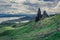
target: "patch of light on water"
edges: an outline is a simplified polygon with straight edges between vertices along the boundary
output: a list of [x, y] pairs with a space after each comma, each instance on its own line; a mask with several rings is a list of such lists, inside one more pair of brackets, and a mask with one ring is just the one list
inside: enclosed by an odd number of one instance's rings
[[21, 22], [14, 22], [18, 24], [19, 23]]
[[21, 16], [23, 17], [12, 17], [0, 18], [0, 23], [4, 22], [5, 21], [12, 20], [19, 19], [24, 17], [26, 16]]
[[26, 21], [21, 21], [21, 23], [26, 23], [30, 21], [28, 20], [24, 20]]

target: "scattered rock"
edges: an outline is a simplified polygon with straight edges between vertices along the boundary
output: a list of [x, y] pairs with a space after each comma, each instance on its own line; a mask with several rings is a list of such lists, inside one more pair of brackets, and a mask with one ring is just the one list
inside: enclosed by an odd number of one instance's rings
[[60, 28], [56, 29], [60, 32]]

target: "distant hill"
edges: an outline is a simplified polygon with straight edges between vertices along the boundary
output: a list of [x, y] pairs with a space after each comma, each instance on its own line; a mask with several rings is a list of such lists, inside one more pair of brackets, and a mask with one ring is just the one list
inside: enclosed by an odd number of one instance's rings
[[[34, 20], [34, 19], [27, 23], [19, 27], [18, 26], [19, 25], [21, 24], [17, 24], [15, 26], [17, 25], [17, 27], [16, 28], [12, 27], [13, 24], [9, 26], [5, 25], [6, 26], [2, 25], [4, 26], [0, 25], [0, 40], [60, 40], [60, 14], [58, 15], [52, 16], [42, 19], [36, 23]], [[2, 27], [1, 28], [1, 26], [2, 26]]]
[[27, 16], [27, 17], [30, 16], [36, 16], [36, 14], [22, 14], [24, 13], [16, 14], [8, 14], [4, 13], [6, 14], [0, 13], [0, 18], [3, 17], [16, 17]]

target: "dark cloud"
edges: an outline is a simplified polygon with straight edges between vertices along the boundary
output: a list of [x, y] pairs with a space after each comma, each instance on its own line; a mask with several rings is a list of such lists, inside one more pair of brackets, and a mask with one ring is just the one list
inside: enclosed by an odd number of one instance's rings
[[55, 2], [60, 1], [60, 0], [45, 0], [43, 1], [48, 1]]
[[43, 0], [46, 1], [56, 1], [54, 0]]

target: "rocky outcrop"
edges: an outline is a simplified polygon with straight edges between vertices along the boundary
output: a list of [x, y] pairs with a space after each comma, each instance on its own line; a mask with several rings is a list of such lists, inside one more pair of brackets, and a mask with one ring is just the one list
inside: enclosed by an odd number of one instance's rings
[[35, 19], [35, 22], [38, 22], [42, 17], [40, 8], [39, 7], [37, 15]]
[[42, 17], [43, 18], [49, 17], [46, 11], [44, 11]]
[[41, 14], [41, 11], [39, 7], [37, 15], [35, 19], [35, 22], [37, 22], [42, 19], [48, 17], [49, 17], [46, 11], [43, 12], [43, 14]]

